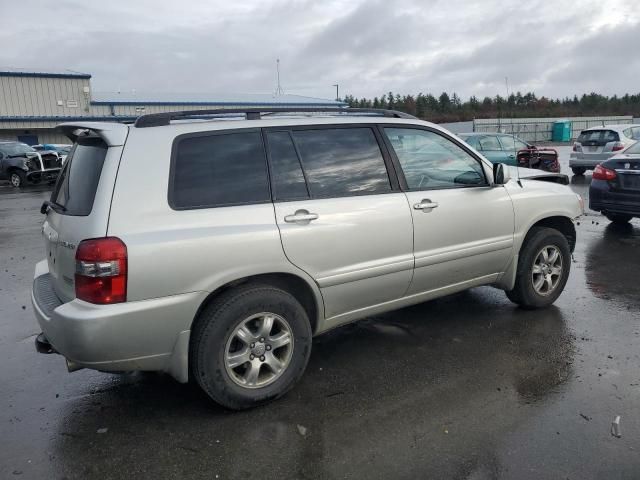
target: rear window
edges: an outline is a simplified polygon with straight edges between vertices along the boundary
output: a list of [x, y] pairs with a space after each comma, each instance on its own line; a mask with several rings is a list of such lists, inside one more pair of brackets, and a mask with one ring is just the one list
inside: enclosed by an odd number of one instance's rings
[[72, 148], [52, 194], [51, 201], [56, 205], [62, 207], [58, 213], [75, 216], [86, 216], [90, 214], [92, 209], [99, 180], [108, 148], [102, 139], [96, 138], [82, 138]]
[[601, 130], [596, 130], [582, 131], [577, 140], [577, 141], [583, 145], [590, 146], [604, 146], [610, 142], [615, 142], [619, 141], [619, 134], [612, 130], [608, 130], [605, 129]]
[[270, 202], [270, 195], [265, 155], [261, 135], [257, 130], [238, 133], [212, 134], [186, 137], [179, 139], [175, 148], [172, 177], [169, 193], [169, 204], [176, 209], [202, 208]]

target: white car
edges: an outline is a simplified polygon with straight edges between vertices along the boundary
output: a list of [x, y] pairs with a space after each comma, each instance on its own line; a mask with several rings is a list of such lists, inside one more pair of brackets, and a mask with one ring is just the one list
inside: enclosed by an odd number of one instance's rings
[[609, 125], [602, 127], [593, 127], [582, 131], [574, 143], [573, 150], [570, 155], [569, 165], [575, 175], [580, 175], [584, 174], [586, 170], [592, 170], [600, 163], [610, 158], [631, 145], [637, 142], [640, 138], [640, 125], [624, 124], [626, 125]]
[[49, 202], [43, 204], [45, 259], [36, 266], [32, 302], [42, 331], [35, 343], [40, 352], [63, 354], [70, 371], [86, 368], [108, 371], [151, 370], [168, 372], [181, 383], [193, 378], [213, 400], [236, 410], [258, 405], [283, 395], [301, 377], [311, 353], [312, 337], [344, 324], [481, 285], [494, 285], [523, 308], [542, 308], [554, 303], [567, 283], [576, 236], [573, 220], [584, 212], [581, 199], [566, 186], [567, 176], [495, 165], [447, 130], [401, 113], [382, 110], [324, 109], [321, 113], [256, 109], [183, 112], [143, 115], [133, 125], [82, 122], [63, 124], [60, 128], [76, 143]]

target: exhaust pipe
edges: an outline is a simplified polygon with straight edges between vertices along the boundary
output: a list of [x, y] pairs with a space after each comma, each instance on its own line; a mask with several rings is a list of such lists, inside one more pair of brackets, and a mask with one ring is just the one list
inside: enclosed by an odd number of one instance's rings
[[68, 359], [65, 359], [66, 361], [67, 368], [69, 373], [70, 373], [86, 368], [78, 364]]

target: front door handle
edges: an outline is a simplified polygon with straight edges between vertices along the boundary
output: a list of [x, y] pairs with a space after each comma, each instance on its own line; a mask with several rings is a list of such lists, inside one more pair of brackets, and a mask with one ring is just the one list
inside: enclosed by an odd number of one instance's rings
[[314, 220], [318, 219], [319, 215], [315, 213], [310, 213], [308, 210], [302, 209], [297, 211], [292, 215], [288, 215], [284, 217], [284, 221], [287, 223], [307, 224]]
[[438, 207], [440, 205], [436, 202], [433, 202], [429, 199], [423, 199], [420, 203], [414, 204], [413, 208], [417, 210], [422, 210], [426, 212], [430, 212], [433, 209]]

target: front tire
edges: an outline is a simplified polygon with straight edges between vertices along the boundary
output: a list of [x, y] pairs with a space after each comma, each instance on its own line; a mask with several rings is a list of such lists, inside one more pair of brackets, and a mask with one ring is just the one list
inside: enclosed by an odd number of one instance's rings
[[626, 224], [632, 219], [632, 215], [616, 214], [605, 214], [606, 218], [610, 220], [612, 223], [617, 224], [619, 225]]
[[27, 181], [25, 173], [19, 170], [14, 170], [10, 172], [9, 179], [11, 185], [16, 188], [20, 188], [26, 185]]
[[586, 168], [580, 167], [573, 167], [572, 170], [573, 174], [576, 175], [584, 175], [585, 171], [586, 173]]
[[569, 276], [571, 263], [571, 254], [568, 242], [565, 236], [555, 229], [540, 227], [533, 227], [527, 235], [520, 251], [514, 288], [506, 293], [510, 300], [524, 308], [530, 309], [543, 308], [553, 304], [563, 291]]
[[225, 292], [204, 310], [195, 322], [190, 348], [190, 364], [192, 376], [209, 397], [224, 407], [237, 410], [258, 406], [278, 398], [288, 391], [302, 376], [310, 356], [312, 332], [306, 311], [291, 294], [283, 290], [266, 285], [249, 284]]

